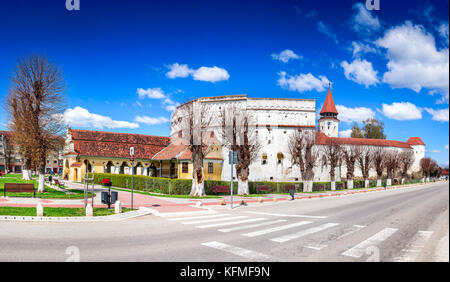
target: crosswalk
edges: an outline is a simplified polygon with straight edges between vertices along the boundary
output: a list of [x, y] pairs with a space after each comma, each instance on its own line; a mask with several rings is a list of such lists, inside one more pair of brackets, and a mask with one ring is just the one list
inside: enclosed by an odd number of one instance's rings
[[[392, 227], [381, 228], [373, 232], [363, 232], [368, 226], [358, 224], [352, 225], [335, 222], [326, 222], [329, 216], [284, 214], [248, 211], [237, 215], [226, 213], [216, 213], [208, 215], [190, 216], [168, 218], [168, 220], [201, 229], [214, 229], [221, 233], [233, 234], [243, 238], [253, 238], [262, 242], [266, 245], [275, 244], [273, 250], [278, 245], [290, 242], [291, 243], [314, 252], [323, 250], [336, 243], [348, 241], [342, 239], [350, 238], [353, 245], [345, 247], [337, 255], [348, 260], [360, 260], [366, 258], [372, 248], [377, 248], [400, 230]], [[203, 246], [216, 250], [232, 254], [250, 261], [276, 261], [274, 257], [260, 252], [216, 241], [202, 242]], [[397, 262], [408, 261], [415, 261], [430, 238], [433, 232], [429, 231], [419, 231], [392, 261]]]

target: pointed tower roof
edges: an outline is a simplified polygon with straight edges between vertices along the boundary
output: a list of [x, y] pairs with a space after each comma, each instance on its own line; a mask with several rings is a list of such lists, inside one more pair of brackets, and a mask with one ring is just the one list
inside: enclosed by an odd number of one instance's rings
[[332, 113], [337, 115], [338, 113], [336, 108], [334, 102], [331, 91], [331, 87], [330, 85], [328, 92], [323, 106], [320, 112], [320, 114], [328, 113]]

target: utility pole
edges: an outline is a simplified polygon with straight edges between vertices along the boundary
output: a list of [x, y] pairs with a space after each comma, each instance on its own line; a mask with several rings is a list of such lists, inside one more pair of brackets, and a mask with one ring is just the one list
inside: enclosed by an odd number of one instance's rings
[[130, 147], [130, 158], [132, 165], [131, 170], [131, 209], [133, 209], [133, 191], [134, 185], [133, 181], [134, 169], [134, 147]]
[[237, 162], [237, 152], [233, 151], [229, 151], [229, 163], [231, 168], [230, 179], [230, 194], [231, 192], [230, 199], [230, 204], [231, 210], [233, 207], [233, 164], [236, 164]]

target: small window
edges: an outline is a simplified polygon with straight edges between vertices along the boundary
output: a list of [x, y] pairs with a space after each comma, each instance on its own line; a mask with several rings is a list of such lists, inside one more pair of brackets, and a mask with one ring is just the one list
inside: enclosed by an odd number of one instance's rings
[[213, 168], [213, 164], [214, 163], [210, 162], [208, 164], [208, 173], [211, 174], [212, 174], [214, 170]]
[[182, 173], [188, 173], [188, 163], [187, 162], [183, 162], [182, 165]]

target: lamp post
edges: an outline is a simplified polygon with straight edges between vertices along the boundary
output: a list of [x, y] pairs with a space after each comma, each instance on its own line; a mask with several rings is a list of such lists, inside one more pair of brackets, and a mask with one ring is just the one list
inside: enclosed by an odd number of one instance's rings
[[130, 159], [132, 163], [131, 172], [131, 209], [133, 209], [133, 191], [134, 185], [133, 181], [134, 169], [134, 147], [130, 147]]
[[231, 192], [230, 199], [230, 204], [231, 210], [233, 207], [233, 164], [236, 164], [237, 162], [237, 152], [235, 151], [229, 151], [229, 163], [231, 168], [230, 185], [230, 194]]

